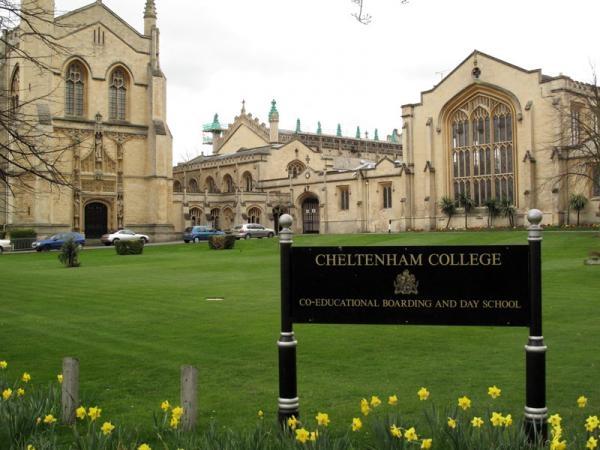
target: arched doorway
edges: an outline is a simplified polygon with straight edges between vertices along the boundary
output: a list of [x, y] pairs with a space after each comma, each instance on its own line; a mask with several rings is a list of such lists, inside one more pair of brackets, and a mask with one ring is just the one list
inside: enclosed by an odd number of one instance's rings
[[314, 197], [309, 197], [304, 199], [302, 203], [302, 213], [303, 229], [303, 233], [319, 233], [319, 202], [318, 198]]
[[103, 234], [107, 233], [108, 213], [108, 209], [105, 204], [98, 202], [90, 202], [85, 207], [85, 237], [93, 239], [100, 238]]
[[220, 230], [220, 210], [217, 208], [213, 209], [212, 209], [210, 214], [212, 227], [217, 230]]

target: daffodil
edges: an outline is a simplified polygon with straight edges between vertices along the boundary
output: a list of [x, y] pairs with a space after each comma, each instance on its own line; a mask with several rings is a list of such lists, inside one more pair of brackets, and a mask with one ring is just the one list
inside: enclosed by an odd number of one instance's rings
[[49, 424], [49, 425], [53, 424], [57, 421], [55, 417], [51, 414], [49, 414], [44, 417], [43, 421], [45, 424]]
[[561, 417], [559, 414], [553, 414], [548, 418], [548, 422], [551, 426], [556, 427], [560, 426], [562, 418]]
[[397, 395], [393, 395], [388, 397], [388, 404], [392, 406], [393, 406], [397, 405], [398, 401]]
[[423, 439], [422, 443], [420, 448], [423, 449], [431, 449], [432, 445], [432, 439], [428, 438], [430, 439]]
[[92, 407], [88, 408], [88, 413], [87, 413], [91, 420], [94, 421], [100, 417], [101, 415], [102, 409], [96, 406], [97, 407]]
[[309, 440], [313, 442], [315, 442], [319, 436], [318, 431], [312, 431], [314, 432], [310, 432], [310, 435]]
[[501, 389], [495, 385], [491, 387], [488, 387], [488, 395], [493, 399], [500, 397], [501, 393]]
[[320, 426], [328, 426], [328, 425], [330, 422], [330, 420], [327, 413], [323, 413], [319, 412], [318, 413], [316, 417], [317, 423]]
[[57, 376], [57, 380], [59, 384], [62, 384], [64, 378], [62, 374], [58, 374]]
[[503, 425], [504, 421], [504, 419], [501, 413], [493, 412], [490, 420], [494, 427], [499, 427]]
[[166, 400], [161, 403], [160, 407], [164, 412], [168, 411], [171, 407], [171, 406], [168, 400]]
[[110, 422], [104, 422], [101, 428], [102, 433], [105, 435], [110, 435], [115, 428], [115, 426]]
[[31, 381], [31, 377], [29, 373], [25, 372], [24, 372], [21, 378], [22, 381], [26, 383], [29, 383], [27, 382]]
[[0, 369], [6, 369], [8, 365], [7, 361], [3, 360], [1, 361], [0, 362]]
[[36, 450], [36, 449], [32, 444], [28, 444], [26, 448], [26, 450]]
[[600, 424], [598, 417], [594, 415], [595, 416], [589, 416], [586, 420], [585, 427], [588, 432], [593, 432]]
[[450, 427], [451, 429], [455, 429], [457, 425], [457, 423], [455, 419], [449, 417], [447, 423], [449, 428]]
[[292, 415], [289, 419], [288, 417], [287, 423], [288, 427], [292, 430], [295, 430], [297, 427], [299, 422], [296, 417]]
[[561, 439], [562, 435], [562, 429], [560, 425], [556, 425], [558, 426], [553, 426], [551, 430], [552, 440], [553, 440], [557, 441]]
[[567, 444], [565, 440], [561, 441], [557, 440], [553, 440], [550, 445], [550, 450], [566, 450], [567, 446]]
[[592, 436], [590, 436], [586, 443], [586, 448], [592, 450], [596, 449], [598, 445], [598, 441]]
[[414, 427], [412, 427], [407, 430], [406, 430], [404, 434], [404, 438], [409, 442], [418, 440], [418, 436]]
[[503, 424], [506, 428], [507, 427], [511, 426], [513, 422], [512, 416], [510, 413], [503, 418]]
[[390, 431], [391, 435], [395, 437], [400, 438], [402, 437], [402, 432], [394, 423], [392, 426], [391, 424]]
[[178, 420], [182, 417], [184, 413], [184, 409], [182, 407], [178, 406], [177, 406], [173, 408], [171, 414], [172, 412], [172, 417], [177, 419]]
[[372, 396], [370, 401], [370, 405], [374, 408], [377, 407], [381, 404], [381, 400], [376, 396]]
[[75, 412], [76, 412], [76, 417], [81, 420], [85, 419], [86, 415], [87, 415], [86, 410], [87, 409], [83, 406], [81, 406], [77, 408]]
[[421, 401], [424, 401], [428, 399], [430, 395], [430, 393], [425, 387], [421, 387], [421, 388], [417, 393], [418, 396]]
[[144, 443], [140, 445], [137, 450], [151, 450], [151, 447], [147, 444]]
[[579, 408], [585, 408], [585, 407], [587, 404], [588, 399], [584, 396], [581, 396], [577, 399], [577, 403]]
[[178, 429], [177, 428], [179, 424], [179, 418], [172, 416], [170, 420], [170, 427], [174, 429]]
[[303, 428], [298, 428], [300, 429], [295, 430], [296, 438], [296, 440], [302, 443], [302, 444], [306, 443], [309, 439], [310, 438], [310, 434], [307, 430]]
[[359, 431], [362, 427], [362, 422], [360, 418], [353, 418], [352, 423], [352, 431], [354, 432]]
[[17, 396], [19, 397], [23, 397], [25, 394], [25, 390], [22, 388], [18, 388], [17, 391]]
[[463, 396], [458, 399], [458, 406], [465, 410], [469, 409], [471, 406], [471, 401], [467, 396]]
[[481, 428], [481, 427], [484, 423], [484, 421], [480, 418], [482, 417], [473, 417], [473, 419], [471, 421], [471, 425], [476, 428]]
[[8, 388], [2, 392], [2, 399], [6, 401], [10, 399], [12, 395], [12, 389]]
[[371, 410], [369, 403], [364, 397], [363, 399], [361, 399], [360, 405], [361, 413], [366, 416], [368, 416], [368, 415]]
[[263, 419], [264, 417], [264, 412], [261, 410], [259, 410], [257, 414], [258, 418]]

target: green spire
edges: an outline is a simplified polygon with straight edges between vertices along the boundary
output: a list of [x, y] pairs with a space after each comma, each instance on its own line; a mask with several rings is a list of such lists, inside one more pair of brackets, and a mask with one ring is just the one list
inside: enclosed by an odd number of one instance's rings
[[360, 127], [358, 126], [357, 126], [355, 138], [358, 139], [362, 138], [361, 137]]
[[211, 128], [214, 129], [220, 129], [221, 127], [220, 123], [219, 122], [218, 115], [219, 114], [215, 113], [212, 124], [211, 123]]
[[342, 134], [341, 125], [338, 123], [337, 127], [336, 136], [341, 137], [342, 137]]
[[393, 129], [393, 131], [390, 140], [393, 143], [397, 143], [399, 142], [398, 135], [398, 131], [397, 129]]
[[301, 133], [301, 128], [300, 119], [298, 118], [296, 122], [296, 127], [295, 132], [296, 134]]
[[322, 133], [322, 130], [321, 123], [322, 122], [318, 121], [318, 125], [316, 133], [319, 135], [323, 134]]
[[378, 134], [378, 130], [376, 127], [374, 134], [374, 140], [377, 141], [379, 140]]
[[279, 117], [275, 99], [273, 99], [271, 103], [272, 106], [271, 107], [269, 114], [269, 121], [276, 121], [280, 118]]

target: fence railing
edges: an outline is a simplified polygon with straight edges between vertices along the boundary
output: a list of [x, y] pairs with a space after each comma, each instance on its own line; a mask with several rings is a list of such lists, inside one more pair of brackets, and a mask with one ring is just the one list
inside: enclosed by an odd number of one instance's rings
[[21, 251], [32, 250], [32, 244], [38, 239], [36, 238], [14, 238], [16, 239], [11, 239], [11, 244], [13, 252], [14, 251]]

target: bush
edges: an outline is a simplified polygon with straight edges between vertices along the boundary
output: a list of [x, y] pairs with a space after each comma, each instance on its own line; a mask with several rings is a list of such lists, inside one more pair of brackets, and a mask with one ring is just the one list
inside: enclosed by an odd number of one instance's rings
[[67, 267], [79, 267], [80, 263], [78, 259], [78, 255], [80, 250], [80, 244], [77, 244], [73, 239], [69, 239], [65, 241], [60, 250], [60, 254], [58, 256], [59, 261]]
[[24, 229], [14, 229], [10, 230], [10, 233], [11, 239], [32, 238], [37, 238], [37, 234], [35, 230], [33, 229], [28, 229], [22, 228]]
[[141, 240], [136, 240], [122, 241], [120, 240], [115, 242], [115, 247], [117, 254], [122, 255], [135, 255], [142, 254], [144, 247], [144, 241], [140, 239]]
[[215, 250], [229, 249], [233, 249], [235, 245], [236, 238], [232, 235], [214, 235], [210, 236], [208, 240], [209, 248]]

